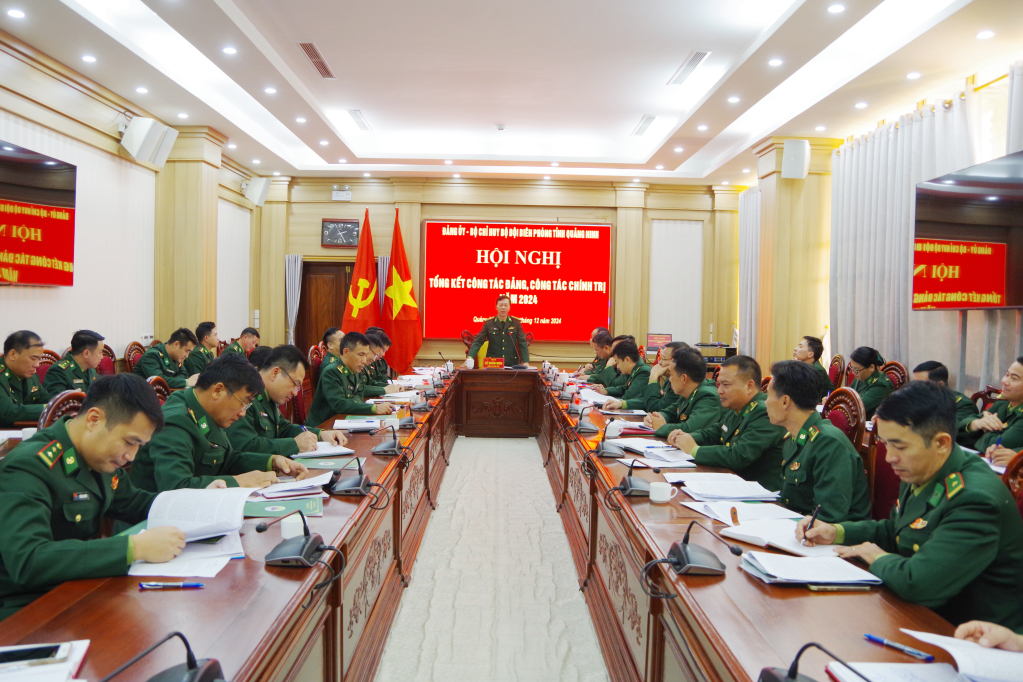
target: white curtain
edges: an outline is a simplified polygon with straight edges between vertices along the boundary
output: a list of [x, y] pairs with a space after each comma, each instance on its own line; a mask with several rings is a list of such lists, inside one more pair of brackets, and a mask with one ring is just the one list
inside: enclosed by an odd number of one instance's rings
[[[682, 341], [692, 344], [700, 341], [702, 301], [702, 255], [693, 258], [692, 254], [703, 254], [703, 221], [693, 220], [652, 220], [650, 258], [648, 264], [650, 281], [657, 284], [650, 286], [648, 303], [649, 319], [648, 333], [660, 334], [671, 333], [673, 341]], [[678, 295], [682, 290], [686, 292], [684, 296]]]
[[759, 282], [760, 233], [761, 213], [761, 195], [758, 187], [754, 186], [739, 194], [739, 310], [738, 353], [755, 357], [756, 349], [757, 319]]
[[1008, 75], [1009, 87], [1007, 145], [1006, 154], [1023, 151], [1023, 61], [1018, 61], [1010, 66]]
[[224, 199], [218, 200], [217, 252], [217, 313], [216, 322], [220, 333], [227, 339], [240, 336], [242, 330], [250, 325], [250, 234], [251, 210], [239, 206]]
[[376, 260], [378, 287], [378, 300], [382, 311], [385, 299], [385, 292], [390, 263], [390, 256], [378, 256]]
[[302, 256], [297, 254], [285, 255], [286, 267], [286, 304], [287, 330], [286, 343], [295, 344], [295, 328], [300, 300], [302, 277]]
[[[832, 155], [832, 235], [830, 292], [831, 306], [831, 340], [834, 351], [847, 356], [857, 345], [875, 346], [886, 358], [910, 362], [910, 318], [915, 186], [921, 182], [974, 164], [974, 152], [970, 135], [967, 102], [957, 95], [947, 107], [941, 103], [900, 117], [897, 123], [889, 124], [840, 147]], [[954, 366], [954, 358], [945, 358], [946, 365]]]

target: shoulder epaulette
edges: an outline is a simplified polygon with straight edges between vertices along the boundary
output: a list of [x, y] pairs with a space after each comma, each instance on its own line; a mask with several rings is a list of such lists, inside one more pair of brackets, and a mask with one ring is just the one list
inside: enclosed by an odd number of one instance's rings
[[57, 461], [61, 458], [63, 451], [61, 444], [56, 440], [52, 440], [36, 453], [46, 464], [48, 468], [52, 469]]
[[812, 443], [819, 434], [820, 430], [816, 426], [811, 426], [808, 431], [809, 435], [809, 439]]
[[70, 360], [66, 359], [65, 359], [58, 363], [57, 362], [57, 367], [61, 368], [62, 369], [66, 369], [71, 366], [70, 365]]
[[755, 400], [752, 400], [748, 405], [743, 414], [748, 415], [754, 410], [755, 410], [759, 403]]
[[965, 483], [960, 473], [952, 473], [947, 476], [945, 480], [945, 484], [947, 492], [946, 496], [949, 500], [965, 488]]

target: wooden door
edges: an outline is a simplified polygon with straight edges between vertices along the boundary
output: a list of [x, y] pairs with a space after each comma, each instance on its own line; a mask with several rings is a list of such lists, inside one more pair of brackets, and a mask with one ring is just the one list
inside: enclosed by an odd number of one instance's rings
[[336, 326], [340, 327], [343, 317], [354, 264], [349, 262], [336, 263], [303, 263], [301, 295], [296, 325], [296, 344], [304, 353], [308, 351], [309, 347], [320, 342], [324, 331], [329, 327]]

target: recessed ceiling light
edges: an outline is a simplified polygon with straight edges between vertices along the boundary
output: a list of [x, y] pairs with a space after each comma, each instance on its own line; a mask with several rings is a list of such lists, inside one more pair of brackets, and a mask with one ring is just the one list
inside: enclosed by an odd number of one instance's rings
[[680, 153], [683, 151], [683, 147], [675, 147], [674, 150], [676, 153]]
[[656, 168], [656, 170], [663, 170], [663, 165], [657, 165]]
[[305, 123], [306, 121], [306, 119], [302, 117], [295, 118], [297, 123]]
[[138, 87], [137, 89], [136, 87], [136, 92], [140, 94], [144, 94], [148, 93], [148, 89], [144, 87]]
[[3, 150], [8, 151], [14, 151], [13, 147], [8, 146], [4, 146], [3, 149]]
[[997, 196], [990, 196], [986, 198], [989, 201], [996, 201], [1000, 198]]
[[955, 184], [955, 181], [953, 180], [946, 180], [945, 179], [944, 184]]
[[23, 11], [15, 9], [10, 9], [7, 13], [10, 17], [19, 19], [25, 17], [25, 13]]
[[869, 105], [865, 102], [860, 102], [855, 104], [855, 108], [859, 109], [863, 109], [867, 107]]
[[976, 37], [979, 39], [984, 40], [992, 38], [995, 35], [993, 31], [989, 30], [985, 30], [978, 33]]
[[821, 132], [826, 130], [826, 127], [822, 125], [820, 126], [816, 126], [815, 129], [816, 131]]
[[237, 51], [236, 48], [230, 47], [224, 47], [222, 51], [226, 54], [230, 55], [234, 55]]
[[750, 171], [750, 169], [748, 169], [744, 168], [743, 170], [742, 168], [742, 173], [749, 173]]
[[273, 173], [274, 176], [279, 176], [281, 172], [275, 171]]
[[700, 125], [696, 128], [700, 131], [706, 131], [708, 128], [708, 126], [706, 125]]
[[96, 58], [94, 56], [88, 55], [83, 55], [82, 60], [88, 63], [92, 63], [96, 62]]
[[177, 114], [177, 117], [181, 119], [186, 119], [188, 118], [188, 114], [186, 113], [181, 113]]
[[347, 163], [347, 160], [344, 158], [340, 158], [338, 161], [338, 163]]
[[329, 144], [328, 140], [322, 140], [318, 143], [322, 146], [325, 146]]
[[722, 185], [728, 185], [729, 183], [730, 182], [726, 180], [721, 182]]
[[633, 182], [636, 183], [640, 182], [640, 178], [635, 178], [634, 177]]
[[555, 167], [559, 166], [559, 163], [557, 162], [553, 162], [552, 161], [551, 166]]
[[733, 97], [729, 97], [727, 101], [730, 103], [738, 103], [740, 100], [740, 98], [735, 96], [731, 96]]
[[546, 180], [550, 180], [550, 176], [548, 175], [549, 176], [544, 176], [543, 179]]
[[839, 4], [835, 4], [828, 7], [828, 12], [833, 14], [837, 14], [842, 12], [846, 9], [843, 5]]
[[769, 60], [768, 64], [775, 67], [778, 66], [782, 65], [783, 61], [783, 60], [777, 58]]
[[276, 94], [276, 89], [272, 87], [268, 87], [263, 90], [267, 94]]
[[452, 176], [455, 178], [459, 178], [461, 177], [459, 173], [458, 175], [457, 173]]
[[258, 159], [253, 159], [252, 162], [254, 164], [260, 164], [260, 160]]
[[906, 75], [907, 79], [914, 80], [919, 79], [922, 75], [918, 72], [911, 72]]
[[363, 173], [363, 177], [370, 177], [371, 175], [370, 173], [366, 172], [367, 173]]
[[[55, 161], [45, 161], [44, 164], [47, 165], [56, 165], [57, 162]], [[997, 199], [997, 197], [992, 197], [988, 199]]]
[[448, 165], [450, 165], [454, 162], [451, 160], [445, 160], [444, 163]]
[[233, 149], [237, 148], [237, 145], [233, 143], [226, 145], [229, 147], [227, 148]]

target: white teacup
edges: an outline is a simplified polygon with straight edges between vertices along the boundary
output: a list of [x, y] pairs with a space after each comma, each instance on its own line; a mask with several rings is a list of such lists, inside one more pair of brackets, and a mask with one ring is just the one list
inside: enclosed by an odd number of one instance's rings
[[670, 483], [664, 482], [650, 482], [650, 501], [656, 503], [665, 503], [671, 500], [674, 496], [678, 494], [679, 490], [673, 487]]

